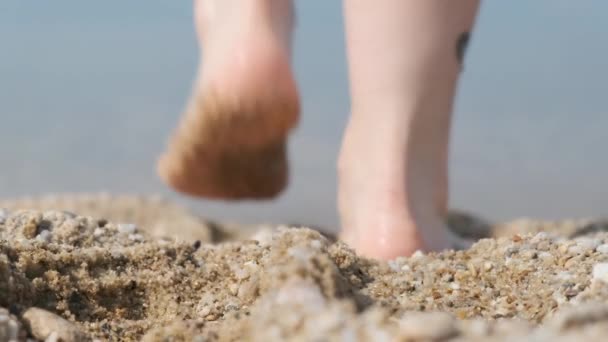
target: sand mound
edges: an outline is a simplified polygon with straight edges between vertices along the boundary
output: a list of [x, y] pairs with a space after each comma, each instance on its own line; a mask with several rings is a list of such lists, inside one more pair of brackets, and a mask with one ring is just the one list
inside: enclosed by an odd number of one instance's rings
[[[9, 210], [0, 211], [0, 341], [15, 337], [83, 339], [165, 341], [249, 340], [256, 341], [291, 340], [390, 341], [394, 340], [457, 341], [532, 339], [536, 341], [570, 340], [576, 338], [599, 341], [608, 334], [608, 235], [600, 224], [563, 228], [537, 233], [538, 222], [517, 223], [520, 235], [481, 240], [470, 249], [402, 258], [386, 263], [360, 258], [344, 244], [332, 242], [311, 229], [280, 227], [259, 232], [251, 240], [210, 244], [211, 239], [178, 239], [155, 235], [141, 227], [161, 221], [178, 232], [183, 225], [193, 224], [204, 230], [204, 222], [186, 212], [176, 209], [165, 222], [159, 210], [152, 210], [156, 216], [114, 216], [114, 212], [96, 216], [80, 216], [64, 211], [17, 210], [15, 203], [2, 202]], [[133, 204], [131, 214], [148, 212]], [[99, 207], [94, 200], [90, 207]]]
[[[0, 200], [0, 208], [11, 210], [29, 209], [43, 211], [53, 210], [58, 211], [64, 211], [111, 221], [118, 223], [126, 223], [135, 224], [140, 227], [145, 227], [146, 231], [151, 237], [160, 238], [169, 238], [185, 240], [200, 240], [204, 242], [214, 242], [214, 223], [200, 218], [186, 210], [158, 196], [113, 195], [104, 193], [97, 194], [64, 194], [6, 200]], [[172, 229], [177, 226], [180, 229]]]

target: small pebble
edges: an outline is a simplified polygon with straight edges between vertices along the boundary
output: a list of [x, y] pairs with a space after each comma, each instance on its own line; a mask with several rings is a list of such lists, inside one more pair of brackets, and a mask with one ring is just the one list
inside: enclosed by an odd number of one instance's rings
[[554, 258], [553, 254], [552, 254], [548, 252], [543, 251], [538, 253], [538, 257], [543, 260], [553, 260]]
[[14, 317], [10, 315], [8, 310], [0, 308], [0, 341], [17, 341], [19, 334], [20, 329], [20, 325], [18, 321]]
[[537, 250], [529, 249], [528, 250], [524, 250], [521, 254], [523, 258], [530, 260], [532, 259], [536, 259], [538, 256]]
[[122, 258], [124, 256], [122, 252], [121, 251], [116, 249], [112, 249], [110, 252], [110, 255], [115, 259]]
[[312, 250], [308, 248], [300, 246], [295, 246], [288, 249], [287, 253], [294, 258], [302, 262], [305, 262], [309, 260], [313, 255], [314, 254]]
[[37, 241], [49, 243], [50, 242], [52, 238], [52, 234], [51, 232], [47, 230], [42, 230], [36, 237], [36, 239]]
[[429, 313], [412, 313], [407, 313], [405, 317], [400, 320], [400, 334], [405, 340], [424, 341], [440, 341], [447, 340], [458, 334], [454, 319], [449, 314], [437, 312]]
[[133, 241], [143, 241], [144, 239], [143, 235], [139, 234], [129, 234], [128, 238]]
[[559, 244], [559, 246], [557, 250], [560, 254], [566, 254], [569, 250], [570, 245], [566, 242], [567, 243], [563, 243]]
[[538, 233], [530, 239], [530, 242], [535, 243], [537, 243], [541, 241], [549, 239], [549, 234], [546, 232], [540, 232]]
[[318, 240], [312, 240], [310, 243], [311, 247], [315, 249], [320, 250], [322, 246], [322, 242]]
[[61, 212], [66, 216], [73, 219], [77, 217], [78, 215], [70, 211], [64, 210]]
[[424, 256], [424, 252], [420, 251], [422, 250], [418, 250], [414, 252], [411, 257], [413, 258], [417, 258], [422, 257]]
[[52, 332], [45, 340], [45, 342], [60, 342], [59, 335], [57, 332]]
[[137, 230], [137, 226], [134, 224], [118, 224], [118, 230], [120, 233], [129, 234], [133, 234]]
[[388, 266], [390, 267], [392, 271], [397, 272], [400, 270], [400, 267], [397, 261], [393, 260], [389, 260], [388, 262]]
[[101, 236], [105, 234], [105, 229], [101, 228], [96, 228], [93, 233], [95, 237], [97, 237]]
[[65, 342], [72, 342], [89, 341], [88, 336], [81, 331], [79, 329], [75, 324], [55, 314], [45, 310], [37, 308], [29, 308], [23, 315], [23, 320], [29, 328], [32, 335], [39, 340], [43, 340], [55, 337], [59, 340]]
[[599, 263], [594, 265], [592, 273], [593, 277], [593, 280], [597, 280], [602, 281], [608, 283], [608, 263]]
[[202, 306], [198, 312], [197, 314], [202, 317], [204, 317], [208, 316], [211, 312], [211, 307], [207, 306]]
[[250, 274], [248, 270], [244, 268], [236, 267], [234, 267], [233, 270], [232, 270], [235, 276], [238, 280], [243, 280], [248, 278]]
[[230, 293], [234, 296], [236, 296], [238, 294], [239, 286], [237, 283], [233, 283], [229, 285], [229, 287]]
[[239, 310], [240, 306], [236, 303], [232, 302], [225, 305], [224, 310], [227, 311], [235, 311]]
[[582, 247], [585, 250], [595, 250], [601, 243], [602, 242], [598, 239], [591, 238], [587, 237], [582, 237], [577, 239], [576, 238], [577, 245]]
[[562, 271], [556, 274], [556, 278], [562, 280], [569, 280], [573, 278], [573, 277], [572, 273], [566, 271]]
[[294, 304], [301, 305], [304, 309], [308, 309], [313, 312], [318, 312], [327, 304], [327, 300], [323, 295], [318, 287], [308, 284], [302, 284], [294, 282], [295, 283], [289, 284], [279, 289], [275, 299], [278, 305]]
[[558, 292], [556, 292], [552, 294], [552, 298], [558, 305], [562, 305], [568, 302], [568, 298], [560, 293]]
[[608, 244], [601, 244], [603, 245], [599, 245], [596, 249], [597, 252], [603, 254], [608, 254]]
[[491, 331], [490, 325], [486, 321], [478, 319], [476, 320], [472, 320], [468, 322], [468, 326], [470, 334], [474, 336], [481, 337], [488, 335]]
[[583, 246], [578, 244], [574, 244], [574, 245], [568, 247], [567, 252], [568, 254], [573, 255], [578, 255], [584, 253], [584, 252], [587, 248]]
[[[559, 331], [564, 332], [568, 330], [573, 330], [579, 328], [589, 327], [591, 322], [604, 322], [608, 321], [608, 306], [602, 303], [593, 302], [571, 307], [557, 313], [556, 315], [547, 325], [553, 328], [554, 331]], [[595, 340], [595, 339], [586, 339], [582, 333], [581, 335], [582, 341]], [[597, 341], [603, 340], [605, 339], [597, 339]]]
[[263, 228], [259, 230], [251, 237], [251, 239], [256, 241], [262, 246], [268, 246], [272, 243], [273, 237], [273, 233], [272, 229], [267, 228]]
[[0, 208], [0, 224], [4, 224], [4, 223], [8, 217], [9, 213], [7, 209]]

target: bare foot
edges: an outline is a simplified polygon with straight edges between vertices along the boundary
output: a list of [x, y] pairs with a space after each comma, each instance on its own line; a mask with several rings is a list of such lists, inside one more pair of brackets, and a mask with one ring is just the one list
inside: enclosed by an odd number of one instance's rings
[[349, 71], [351, 108], [352, 114], [345, 136], [339, 162], [339, 206], [342, 223], [342, 238], [349, 243], [360, 253], [369, 257], [385, 259], [409, 255], [419, 249], [427, 251], [451, 247], [451, 238], [443, 220], [446, 216], [448, 181], [447, 163], [451, 116], [458, 78], [462, 70], [463, 57], [475, 17], [479, 0], [468, 0], [455, 2], [439, 0], [411, 1], [392, 1], [344, 0], [345, 25]]
[[346, 131], [339, 162], [339, 188], [338, 192], [339, 208], [342, 226], [341, 239], [352, 247], [360, 254], [367, 257], [387, 260], [402, 256], [408, 256], [419, 250], [427, 252], [445, 249], [453, 247], [452, 240], [444, 222], [447, 198], [447, 182], [443, 179], [446, 165], [434, 165], [423, 160], [413, 160], [413, 152], [406, 153], [403, 145], [399, 139], [391, 140], [391, 128], [381, 121], [365, 122], [354, 115]]
[[199, 42], [204, 48], [204, 53], [189, 105], [165, 153], [159, 160], [158, 171], [162, 179], [176, 190], [190, 195], [221, 199], [271, 198], [280, 193], [287, 184], [288, 172], [286, 142], [289, 132], [297, 124], [299, 112], [299, 99], [290, 63], [292, 21], [292, 7], [290, 1], [270, 1], [196, 0], [195, 5], [195, 16]]

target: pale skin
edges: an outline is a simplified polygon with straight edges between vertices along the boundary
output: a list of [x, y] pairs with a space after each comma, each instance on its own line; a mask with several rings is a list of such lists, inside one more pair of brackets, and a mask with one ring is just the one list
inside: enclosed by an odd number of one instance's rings
[[[338, 200], [341, 223], [341, 239], [363, 256], [385, 260], [410, 255], [417, 250], [435, 251], [454, 247], [444, 223], [448, 205], [448, 153], [451, 113], [468, 35], [473, 27], [479, 4], [478, 0], [447, 1], [443, 0], [344, 0], [351, 106], [351, 114], [344, 136], [338, 163]], [[271, 84], [287, 91], [273, 93], [273, 100], [298, 106], [297, 88], [291, 69], [291, 41], [293, 26], [293, 3], [289, 0], [195, 0], [195, 18], [200, 45], [205, 49], [194, 96], [236, 97], [240, 103], [259, 103], [271, 97], [262, 90]], [[176, 176], [165, 170], [171, 167], [161, 163], [158, 171], [168, 183], [183, 192], [213, 198], [238, 198], [240, 194], [227, 188], [225, 197], [215, 188], [207, 193], [195, 184], [196, 179]], [[286, 137], [290, 128], [276, 128], [276, 137]], [[241, 193], [243, 197], [255, 197], [255, 192]], [[289, 113], [295, 123], [298, 113], [293, 110]], [[214, 165], [195, 162], [208, 169]], [[265, 192], [260, 198], [269, 197]]]

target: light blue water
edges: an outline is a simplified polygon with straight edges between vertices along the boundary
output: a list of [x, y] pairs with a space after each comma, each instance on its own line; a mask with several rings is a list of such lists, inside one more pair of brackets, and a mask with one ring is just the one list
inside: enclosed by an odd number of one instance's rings
[[[210, 217], [256, 221], [299, 221], [314, 224], [336, 225], [334, 165], [342, 129], [349, 111], [340, 1], [298, 0], [299, 20], [295, 48], [295, 65], [303, 96], [304, 119], [291, 144], [293, 170], [291, 187], [279, 200], [268, 203], [223, 204], [204, 201], [190, 201], [169, 192], [154, 175], [154, 163], [187, 98], [197, 57], [189, 1], [146, 0], [85, 2], [78, 0], [37, 1], [1, 0], [0, 9], [0, 197], [63, 191], [111, 191], [166, 194], [183, 201]], [[485, 1], [469, 52], [457, 102], [453, 135], [451, 206], [465, 208], [494, 219], [528, 216], [553, 218], [608, 215], [608, 156], [604, 149], [608, 140], [608, 20], [608, 2], [596, 0]]]

